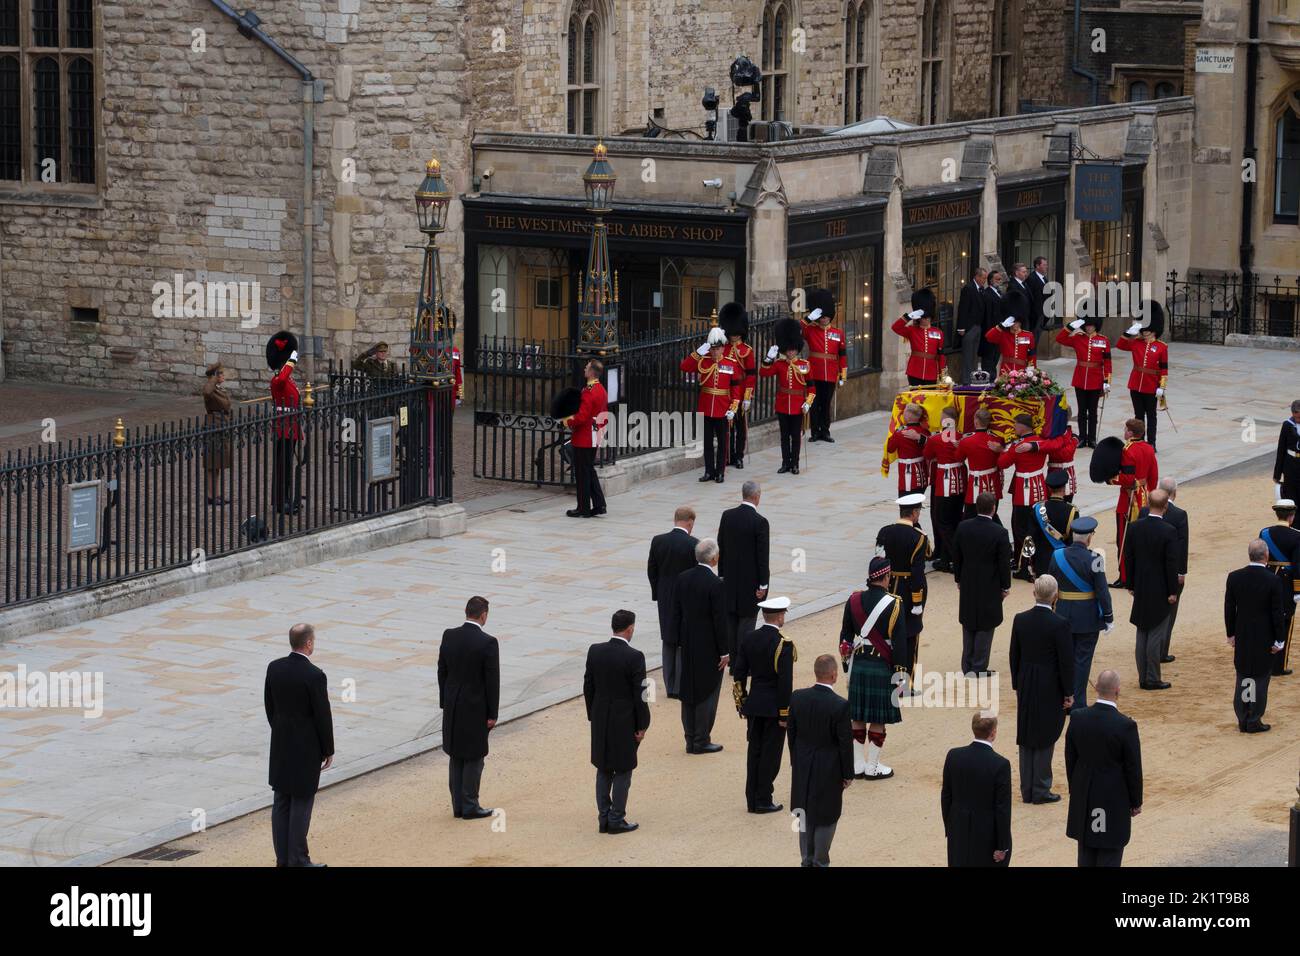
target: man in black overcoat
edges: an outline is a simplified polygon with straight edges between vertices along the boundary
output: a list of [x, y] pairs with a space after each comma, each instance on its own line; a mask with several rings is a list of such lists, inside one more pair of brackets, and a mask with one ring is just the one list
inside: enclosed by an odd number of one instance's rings
[[980, 349], [984, 339], [984, 332], [988, 329], [987, 269], [980, 267], [975, 270], [971, 281], [963, 286], [958, 302], [956, 330], [960, 336], [962, 356], [962, 384], [971, 384], [971, 373], [980, 367]]
[[1069, 621], [1054, 612], [1058, 589], [1056, 578], [1046, 574], [1038, 577], [1034, 584], [1035, 607], [1016, 615], [1013, 621], [1009, 654], [1013, 688], [1017, 696], [1017, 742], [1019, 753], [1021, 795], [1024, 802], [1038, 804], [1058, 802], [1061, 796], [1052, 792], [1052, 758], [1055, 745], [1064, 727], [1065, 717], [1073, 702], [1074, 680], [1074, 649]]
[[757, 602], [766, 598], [769, 584], [769, 522], [757, 511], [762, 491], [757, 481], [747, 480], [742, 485], [742, 504], [722, 513], [717, 540], [720, 553], [718, 569], [725, 590], [728, 628], [728, 651], [734, 660], [739, 639], [754, 629], [757, 621]]
[[326, 674], [308, 660], [314, 651], [314, 628], [308, 624], [297, 624], [289, 631], [291, 654], [275, 660], [268, 666], [264, 686], [264, 705], [271, 732], [269, 767], [269, 785], [273, 788], [272, 833], [277, 867], [326, 866], [310, 861], [307, 837], [320, 774], [332, 765], [334, 752], [333, 729]]
[[849, 702], [834, 691], [838, 676], [838, 663], [832, 655], [821, 655], [814, 662], [815, 686], [794, 692], [791, 696], [787, 730], [792, 770], [790, 807], [797, 820], [802, 864], [807, 867], [829, 867], [829, 851], [842, 810], [843, 792], [853, 781], [852, 735]]
[[629, 833], [640, 825], [626, 821], [626, 807], [633, 771], [637, 765], [637, 751], [651, 720], [646, 691], [646, 667], [644, 654], [631, 646], [635, 625], [635, 613], [619, 609], [611, 618], [612, 637], [607, 641], [592, 645], [588, 652], [584, 677], [584, 697], [591, 735], [591, 761], [596, 770], [596, 797], [599, 819], [599, 832], [611, 834]]
[[740, 715], [747, 720], [747, 767], [745, 792], [748, 813], [770, 813], [780, 811], [784, 807], [773, 802], [774, 782], [780, 766], [793, 679], [793, 669], [797, 656], [794, 644], [780, 632], [791, 601], [786, 597], [765, 599], [758, 605], [764, 621], [762, 626], [743, 636], [732, 669], [734, 696]]
[[1248, 545], [1249, 565], [1231, 572], [1227, 578], [1225, 594], [1225, 625], [1228, 643], [1232, 646], [1236, 679], [1234, 709], [1240, 731], [1246, 733], [1268, 732], [1272, 726], [1263, 722], [1274, 659], [1284, 648], [1287, 624], [1283, 601], [1290, 599], [1284, 592], [1283, 582], [1267, 565], [1269, 554], [1267, 542], [1257, 538]]
[[[1010, 314], [1002, 288], [1005, 281], [1005, 273], [996, 269], [990, 271], [987, 285], [984, 291], [986, 307], [984, 334], [992, 327], [1000, 324]], [[980, 353], [981, 367], [996, 379], [1000, 361], [1000, 353], [998, 347], [985, 338], [981, 340]]]
[[[1159, 480], [1158, 488], [1166, 492], [1169, 500], [1163, 517], [1176, 530], [1178, 537], [1178, 584], [1177, 593], [1181, 601], [1187, 573], [1190, 544], [1189, 518], [1187, 512], [1176, 504], [1178, 486], [1175, 478], [1167, 476]], [[1162, 645], [1161, 663], [1172, 663], [1177, 658], [1169, 653], [1172, 636], [1178, 616], [1179, 602], [1171, 606], [1169, 622]], [[1144, 507], [1139, 511], [1139, 517], [1145, 517], [1149, 514], [1148, 508]]]
[[1112, 669], [1099, 674], [1096, 686], [1097, 698], [1092, 706], [1073, 711], [1066, 734], [1065, 759], [1070, 795], [1066, 836], [1078, 842], [1078, 866], [1118, 867], [1131, 834], [1131, 819], [1141, 812], [1143, 799], [1143, 781], [1140, 740], [1136, 722], [1119, 712], [1117, 702], [1120, 690], [1120, 676]]
[[1164, 519], [1168, 498], [1168, 493], [1158, 488], [1151, 491], [1148, 498], [1148, 515], [1130, 525], [1124, 539], [1123, 565], [1133, 597], [1130, 621], [1137, 628], [1136, 657], [1140, 688], [1146, 690], [1167, 690], [1171, 685], [1161, 679], [1160, 667], [1172, 608], [1177, 602], [1179, 581], [1179, 544], [1177, 530]]
[[696, 564], [694, 550], [698, 541], [692, 534], [696, 516], [692, 508], [684, 506], [675, 509], [673, 529], [653, 537], [650, 547], [647, 568], [652, 600], [656, 602], [662, 647], [663, 677], [666, 696], [671, 699], [678, 699], [680, 652], [676, 635], [673, 629], [673, 585], [678, 575]]
[[976, 497], [976, 516], [960, 522], [953, 540], [953, 575], [959, 590], [959, 619], [962, 629], [962, 674], [987, 673], [994, 631], [1003, 621], [1003, 602], [1010, 589], [1011, 543], [1007, 529], [994, 520], [997, 501], [992, 493], [985, 492]]
[[998, 717], [977, 714], [972, 717], [973, 740], [969, 745], [951, 749], [947, 755], [942, 774], [941, 809], [947, 843], [949, 867], [1009, 866], [1012, 845], [1011, 822], [1011, 763], [992, 748], [997, 735]]
[[708, 754], [722, 751], [722, 745], [713, 743], [710, 736], [715, 719], [723, 673], [730, 660], [728, 646], [728, 625], [724, 587], [717, 574], [718, 546], [716, 540], [705, 538], [696, 545], [696, 565], [678, 576], [674, 585], [674, 631], [678, 638], [682, 658], [679, 689], [683, 729], [687, 754]]
[[464, 819], [478, 819], [492, 816], [493, 810], [479, 805], [479, 788], [491, 730], [497, 723], [500, 685], [498, 641], [484, 631], [489, 609], [488, 600], [476, 595], [467, 602], [464, 625], [444, 631], [438, 658], [438, 675], [440, 706], [443, 711], [443, 748], [449, 757], [449, 786], [454, 817]]

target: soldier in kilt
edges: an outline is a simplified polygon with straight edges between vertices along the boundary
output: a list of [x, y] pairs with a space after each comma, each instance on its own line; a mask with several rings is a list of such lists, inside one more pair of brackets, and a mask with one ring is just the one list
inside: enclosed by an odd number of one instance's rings
[[854, 592], [846, 604], [841, 628], [840, 649], [843, 666], [849, 673], [849, 701], [852, 726], [855, 778], [869, 781], [893, 777], [893, 770], [879, 761], [886, 737], [886, 725], [902, 721], [897, 695], [907, 677], [910, 655], [908, 629], [902, 619], [902, 601], [885, 588], [890, 579], [891, 565], [888, 559], [877, 556], [870, 561], [867, 590]]

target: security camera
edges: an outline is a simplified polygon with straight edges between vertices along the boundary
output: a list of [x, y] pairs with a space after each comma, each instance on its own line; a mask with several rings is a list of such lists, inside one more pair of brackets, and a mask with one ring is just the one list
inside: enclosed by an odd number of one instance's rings
[[713, 179], [709, 179], [703, 180], [703, 185], [709, 188], [720, 189], [722, 185], [722, 181], [720, 177]]

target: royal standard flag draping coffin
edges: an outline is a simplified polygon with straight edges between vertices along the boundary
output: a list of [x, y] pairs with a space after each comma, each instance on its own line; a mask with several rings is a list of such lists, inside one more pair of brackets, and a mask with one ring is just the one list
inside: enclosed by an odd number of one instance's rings
[[[989, 430], [1005, 442], [1013, 435], [1013, 418], [1022, 412], [1033, 415], [1035, 431], [1053, 437], [1063, 433], [1069, 424], [1070, 408], [1064, 394], [1022, 399], [1011, 399], [990, 394], [988, 389], [963, 386], [948, 388], [930, 386], [904, 390], [896, 395], [891, 412], [890, 432], [901, 426], [903, 409], [912, 402], [925, 408], [931, 433], [940, 431], [942, 409], [955, 404], [961, 414], [960, 427], [963, 434], [974, 430], [974, 414], [979, 407], [987, 407], [993, 416]], [[887, 478], [898, 455], [882, 449], [881, 474]]]

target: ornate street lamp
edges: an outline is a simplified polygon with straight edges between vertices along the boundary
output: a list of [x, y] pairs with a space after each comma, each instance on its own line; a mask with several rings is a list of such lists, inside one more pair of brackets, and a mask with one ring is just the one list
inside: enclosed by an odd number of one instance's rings
[[409, 350], [411, 372], [439, 387], [451, 387], [454, 379], [452, 358], [454, 341], [454, 325], [444, 300], [440, 277], [440, 260], [435, 238], [445, 229], [451, 198], [451, 191], [442, 177], [440, 161], [432, 157], [426, 165], [426, 174], [414, 197], [419, 229], [427, 236], [417, 305], [411, 328]]
[[579, 331], [577, 349], [580, 353], [602, 356], [618, 352], [618, 275], [611, 272], [606, 229], [602, 216], [611, 211], [616, 177], [607, 159], [607, 150], [601, 141], [594, 147], [592, 161], [583, 175], [584, 187], [588, 207], [595, 215], [591, 233], [587, 268], [586, 273], [579, 276]]

